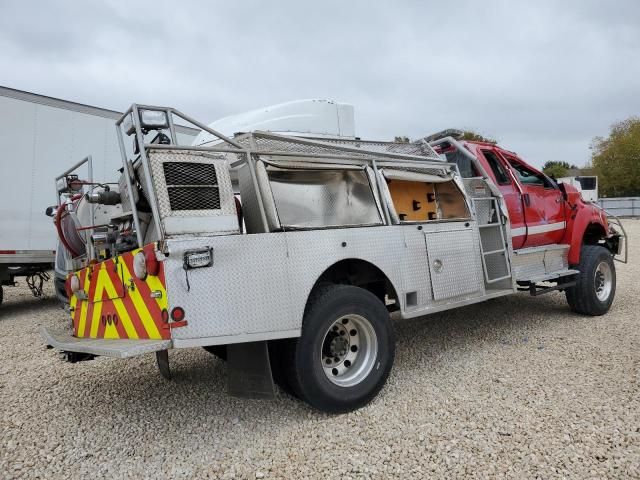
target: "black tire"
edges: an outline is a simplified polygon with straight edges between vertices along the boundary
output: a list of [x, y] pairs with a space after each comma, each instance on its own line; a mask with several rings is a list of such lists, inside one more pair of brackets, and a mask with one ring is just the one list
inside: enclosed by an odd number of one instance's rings
[[[392, 368], [395, 352], [395, 338], [389, 314], [383, 303], [369, 291], [357, 287], [345, 285], [332, 285], [318, 288], [311, 296], [305, 312], [301, 337], [289, 342], [286, 349], [284, 371], [288, 384], [297, 396], [319, 410], [332, 413], [348, 412], [361, 407], [370, 402], [383, 387]], [[335, 369], [322, 363], [333, 359], [334, 353], [327, 353], [328, 344], [332, 347], [338, 344], [343, 358], [349, 358], [350, 352], [357, 352], [352, 364], [344, 360], [335, 364]], [[350, 319], [360, 324], [361, 332], [354, 328], [347, 334], [337, 334], [336, 328], [343, 324], [349, 326]], [[340, 376], [330, 379], [331, 371], [336, 372], [342, 368], [347, 381], [357, 382], [349, 385], [339, 385], [334, 382], [342, 381]], [[361, 343], [361, 351], [355, 343], [351, 344], [352, 338], [358, 338]], [[360, 376], [355, 381], [346, 378], [356, 373]]]
[[218, 358], [223, 361], [227, 361], [227, 346], [225, 345], [213, 345], [209, 346], [204, 346], [203, 348], [208, 352], [212, 354]]
[[[606, 248], [596, 245], [583, 245], [581, 250], [580, 261], [576, 268], [581, 272], [576, 277], [576, 286], [567, 288], [565, 292], [568, 304], [573, 311], [584, 315], [595, 316], [603, 315], [608, 312], [615, 297], [616, 285], [616, 276], [615, 267], [612, 255]], [[601, 271], [610, 272], [610, 278]]]
[[2, 305], [3, 301], [3, 287], [4, 286], [0, 285], [0, 306]]

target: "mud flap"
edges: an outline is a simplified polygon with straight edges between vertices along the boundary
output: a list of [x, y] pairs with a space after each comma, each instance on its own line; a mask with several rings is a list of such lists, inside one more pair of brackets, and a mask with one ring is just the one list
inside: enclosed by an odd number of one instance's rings
[[266, 341], [255, 342], [234, 344], [227, 345], [228, 378], [228, 393], [233, 396], [245, 398], [262, 399], [275, 398], [275, 388], [272, 376], [268, 350], [268, 345]]

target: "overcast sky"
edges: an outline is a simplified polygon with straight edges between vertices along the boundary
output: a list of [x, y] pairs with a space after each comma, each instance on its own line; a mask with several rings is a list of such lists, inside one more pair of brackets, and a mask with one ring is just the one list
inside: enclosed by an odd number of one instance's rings
[[415, 138], [449, 127], [470, 128], [498, 139], [501, 144], [539, 166], [547, 160], [564, 160], [581, 166], [590, 159], [589, 145], [593, 136], [606, 134], [611, 123], [640, 113], [640, 1], [507, 1], [407, 2], [204, 1], [89, 1], [47, 2], [2, 0], [0, 4], [0, 85], [121, 111], [134, 102], [174, 106], [207, 123], [224, 116], [285, 101], [304, 98], [326, 98], [355, 104], [356, 132], [363, 138], [390, 139], [399, 134]]

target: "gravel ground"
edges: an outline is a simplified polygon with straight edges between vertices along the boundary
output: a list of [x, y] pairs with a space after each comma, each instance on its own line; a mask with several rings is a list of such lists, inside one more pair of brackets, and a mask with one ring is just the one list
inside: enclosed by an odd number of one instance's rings
[[275, 401], [247, 401], [225, 395], [226, 365], [201, 349], [170, 352], [176, 380], [167, 383], [157, 374], [153, 355], [124, 361], [105, 358], [74, 364], [65, 363], [58, 352], [45, 348], [37, 332], [40, 324], [61, 324], [69, 320], [48, 291], [49, 299], [31, 299], [25, 285], [5, 290], [5, 303], [0, 309], [0, 399], [3, 409], [0, 422], [0, 477], [83, 478], [109, 477], [318, 478], [438, 476], [615, 478], [640, 477], [640, 333], [638, 326], [640, 307], [640, 221], [625, 222], [630, 235], [632, 264], [618, 266], [618, 293], [610, 314], [597, 318], [580, 317], [569, 312], [563, 294], [555, 293], [538, 298], [520, 294], [416, 320], [396, 322], [398, 346], [394, 368], [386, 387], [370, 405], [352, 414], [332, 416], [319, 413], [281, 392]]

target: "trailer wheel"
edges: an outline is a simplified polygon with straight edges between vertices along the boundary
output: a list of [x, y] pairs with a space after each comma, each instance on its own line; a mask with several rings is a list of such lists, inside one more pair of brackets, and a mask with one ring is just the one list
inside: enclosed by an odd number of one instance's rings
[[289, 384], [297, 396], [319, 410], [335, 413], [350, 411], [362, 407], [372, 400], [385, 384], [393, 363], [395, 351], [395, 340], [390, 318], [386, 308], [378, 298], [368, 291], [357, 287], [345, 285], [333, 285], [319, 288], [309, 301], [304, 317], [301, 337], [290, 342], [286, 357], [285, 373]]
[[2, 305], [3, 301], [3, 287], [4, 286], [0, 285], [0, 306]]
[[611, 254], [605, 247], [594, 245], [584, 245], [581, 250], [580, 261], [577, 268], [580, 272], [576, 277], [576, 285], [566, 289], [566, 297], [569, 305], [573, 311], [584, 315], [597, 316], [607, 313], [615, 297], [616, 283], [616, 274], [614, 262]]

